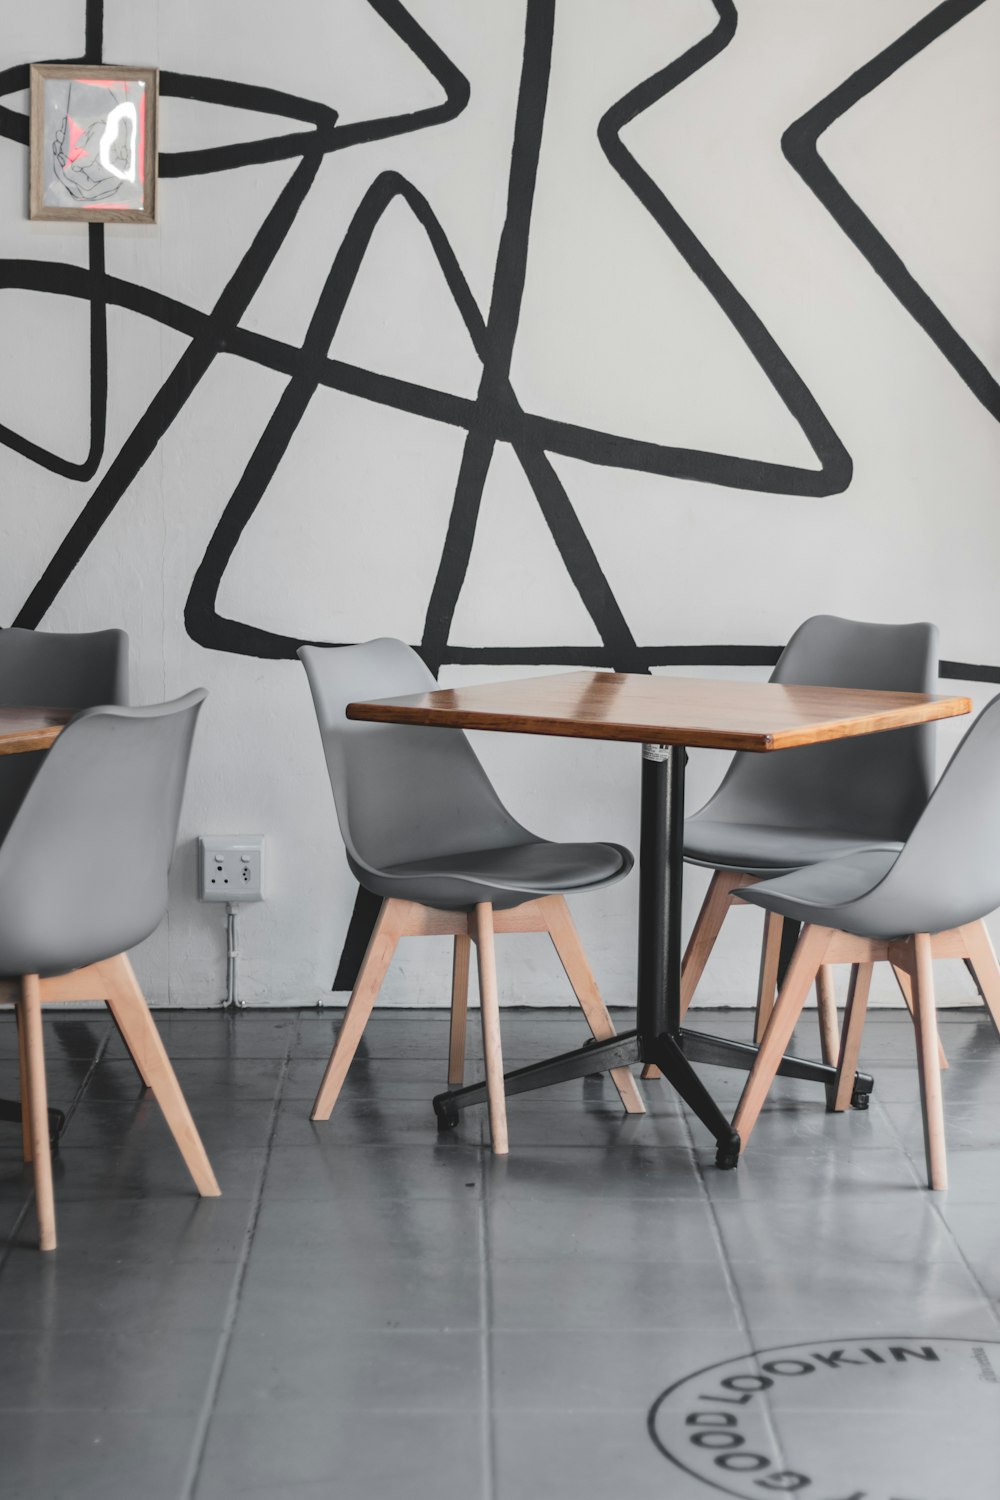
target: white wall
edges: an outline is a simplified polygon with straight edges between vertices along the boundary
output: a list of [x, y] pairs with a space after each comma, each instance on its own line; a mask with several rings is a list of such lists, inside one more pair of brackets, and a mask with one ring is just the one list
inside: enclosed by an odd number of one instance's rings
[[[551, 463], [639, 647], [779, 644], [803, 617], [822, 610], [875, 620], [936, 619], [946, 660], [1000, 665], [996, 576], [1000, 426], [784, 158], [783, 130], [929, 10], [927, 0], [752, 0], [727, 47], [625, 128], [623, 141], [743, 295], [802, 380], [854, 462], [850, 485], [824, 498], [703, 482], [552, 453]], [[252, 1004], [308, 1004], [328, 998], [353, 902], [304, 678], [298, 663], [198, 644], [184, 626], [194, 573], [289, 379], [243, 350], [216, 356], [44, 611], [42, 629], [125, 628], [131, 636], [134, 698], [146, 702], [207, 685], [166, 924], [139, 955], [150, 998], [177, 1006], [213, 1003], [224, 990], [223, 914], [196, 902], [193, 839], [202, 830], [266, 833], [268, 900], [242, 916], [243, 994]], [[512, 383], [523, 411], [633, 439], [816, 471], [821, 466], [801, 428], [716, 301], [606, 159], [595, 133], [604, 110], [717, 26], [711, 0], [560, 0]], [[285, 637], [351, 641], [389, 633], [420, 642], [467, 436], [461, 427], [321, 386], [223, 569], [219, 614]], [[1000, 41], [1000, 3], [987, 0], [838, 120], [821, 139], [821, 154], [986, 369], [1000, 368], [1000, 208], [993, 182], [1000, 113], [993, 63]], [[358, 202], [381, 171], [399, 171], [431, 201], [485, 319], [505, 209], [526, 11], [516, 1], [414, 0], [406, 7], [470, 82], [469, 104], [451, 121], [327, 154], [241, 325], [296, 351]], [[286, 0], [281, 8], [231, 0], [106, 0], [103, 57], [282, 90], [338, 109], [338, 126], [438, 106], [442, 88], [365, 0]], [[444, 683], [545, 671], [548, 648], [601, 643], [512, 447], [499, 442], [489, 467], [474, 545], [449, 632], [452, 647], [537, 648], [534, 666], [443, 662]], [[475, 401], [482, 365], [412, 212], [396, 201], [378, 225], [329, 352], [340, 362]], [[98, 474], [81, 483], [0, 445], [0, 620], [10, 624], [188, 345], [188, 335], [114, 304], [109, 310], [108, 441]], [[159, 226], [106, 228], [107, 274], [208, 313], [297, 165], [293, 158], [162, 180]], [[88, 314], [85, 302], [25, 289], [0, 282], [0, 423], [79, 460], [89, 444]], [[480, 735], [484, 763], [518, 816], [545, 835], [637, 841], [639, 751], [629, 747]], [[87, 230], [26, 220], [27, 148], [0, 136], [0, 259], [87, 266]], [[629, 1004], [633, 986], [636, 878], [575, 906], [608, 1002]], [[169, 95], [165, 79], [160, 149], [179, 152], [301, 129], [287, 120]], [[4, 5], [0, 68], [83, 52], [83, 0], [34, 5]], [[748, 1004], [756, 975], [757, 917], [736, 915], [701, 991], [707, 1003]], [[385, 986], [388, 1004], [446, 1004], [448, 945], [410, 942]], [[510, 1003], [561, 1003], [566, 993], [540, 938], [503, 944], [503, 993]], [[695, 752], [690, 765], [691, 806], [714, 787], [725, 757]], [[945, 999], [969, 1000], [969, 986], [959, 970], [940, 976]], [[725, 677], [767, 670], [707, 665], [665, 669]], [[691, 915], [705, 885], [696, 871], [687, 883]], [[946, 725], [939, 736], [944, 759], [962, 726]], [[993, 694], [981, 681], [968, 687], [979, 706]]]

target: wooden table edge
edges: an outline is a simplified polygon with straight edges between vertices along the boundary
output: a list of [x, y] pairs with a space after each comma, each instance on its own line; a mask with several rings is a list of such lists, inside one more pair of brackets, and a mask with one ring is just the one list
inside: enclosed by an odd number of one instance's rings
[[931, 697], [915, 718], [912, 707], [886, 711], [858, 728], [856, 719], [809, 725], [774, 732], [698, 731], [695, 726], [675, 730], [659, 724], [637, 725], [591, 722], [586, 724], [542, 715], [527, 717], [483, 711], [401, 705], [390, 700], [358, 701], [347, 704], [345, 717], [354, 721], [398, 724], [419, 727], [439, 727], [605, 740], [629, 743], [647, 743], [756, 752], [798, 747], [894, 730], [968, 714], [974, 705], [965, 695]]
[[[50, 749], [77, 710], [71, 709], [25, 708], [9, 705], [0, 705], [0, 756]], [[38, 722], [22, 728], [3, 728], [4, 713], [16, 712], [25, 718], [33, 716], [46, 722]]]

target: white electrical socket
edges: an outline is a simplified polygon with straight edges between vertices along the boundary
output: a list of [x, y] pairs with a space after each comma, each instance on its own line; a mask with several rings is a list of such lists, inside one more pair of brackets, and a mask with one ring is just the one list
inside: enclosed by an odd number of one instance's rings
[[199, 896], [200, 900], [232, 903], [239, 902], [259, 901], [263, 899], [263, 835], [204, 835], [198, 837], [199, 869]]

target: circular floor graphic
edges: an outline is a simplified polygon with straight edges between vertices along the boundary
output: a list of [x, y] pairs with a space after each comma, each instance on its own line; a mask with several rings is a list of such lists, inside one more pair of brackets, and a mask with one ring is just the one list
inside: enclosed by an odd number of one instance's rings
[[995, 1500], [1000, 1494], [1000, 1341], [916, 1336], [878, 1336], [792, 1344], [753, 1352], [699, 1370], [670, 1386], [654, 1402], [648, 1417], [649, 1434], [665, 1457], [715, 1490], [745, 1500], [792, 1494], [806, 1500]]

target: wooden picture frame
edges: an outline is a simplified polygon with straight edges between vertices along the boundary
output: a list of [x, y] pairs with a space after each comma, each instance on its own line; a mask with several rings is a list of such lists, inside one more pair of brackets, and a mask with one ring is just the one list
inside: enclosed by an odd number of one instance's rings
[[157, 213], [158, 69], [77, 63], [69, 64], [31, 64], [30, 69], [30, 172], [29, 217], [33, 220], [154, 224]]

